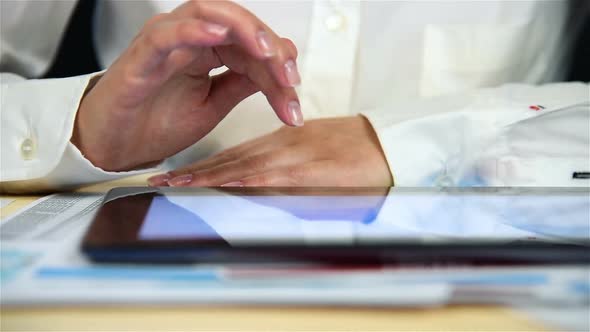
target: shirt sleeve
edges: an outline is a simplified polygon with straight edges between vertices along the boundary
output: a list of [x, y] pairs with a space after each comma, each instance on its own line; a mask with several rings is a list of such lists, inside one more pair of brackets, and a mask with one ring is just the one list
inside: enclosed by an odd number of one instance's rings
[[394, 104], [384, 109], [369, 110], [361, 112], [372, 123], [387, 159], [396, 186], [589, 186], [590, 180], [575, 177], [574, 173], [590, 172], [590, 93], [588, 84], [578, 83], [558, 83], [539, 86], [509, 84], [497, 88], [476, 90], [458, 95], [446, 96]]
[[91, 183], [109, 180], [156, 170], [150, 169], [128, 172], [107, 172], [95, 166], [83, 156], [81, 152], [70, 142], [76, 115], [81, 99], [91, 79], [100, 73], [60, 79], [26, 80], [14, 74], [0, 74], [0, 117], [2, 123], [0, 161], [0, 191], [17, 193], [60, 190]]

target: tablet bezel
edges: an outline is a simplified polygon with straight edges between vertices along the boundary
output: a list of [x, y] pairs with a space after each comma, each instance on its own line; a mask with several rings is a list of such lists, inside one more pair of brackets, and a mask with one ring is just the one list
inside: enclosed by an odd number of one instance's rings
[[[590, 195], [590, 188], [534, 188], [530, 187], [428, 188], [313, 188], [307, 187], [273, 188], [168, 188], [125, 187], [112, 189], [105, 197], [104, 201], [83, 239], [81, 249], [91, 260], [103, 262], [167, 263], [247, 263], [252, 262], [275, 263], [312, 262], [359, 265], [370, 264], [459, 264], [482, 265], [529, 264], [590, 264], [590, 241], [578, 241], [574, 244], [550, 242], [510, 242], [478, 239], [471, 241], [449, 242], [419, 242], [407, 240], [349, 245], [328, 243], [309, 245], [299, 245], [264, 242], [231, 247], [224, 239], [139, 240], [137, 234], [153, 197], [159, 193], [190, 196], [211, 195], [213, 189], [236, 195], [353, 195], [365, 194], [374, 195], [387, 195], [390, 189], [397, 193], [470, 195], [476, 193], [481, 195], [558, 194], [574, 193]], [[122, 199], [135, 209], [121, 207]], [[116, 234], [106, 226], [117, 229]], [[108, 221], [117, 225], [107, 225]]]

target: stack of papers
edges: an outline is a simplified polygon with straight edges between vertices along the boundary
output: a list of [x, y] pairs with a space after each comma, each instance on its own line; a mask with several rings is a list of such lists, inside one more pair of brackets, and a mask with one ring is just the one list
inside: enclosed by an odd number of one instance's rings
[[[383, 266], [376, 268], [343, 268], [318, 265], [162, 265], [92, 264], [79, 251], [80, 240], [102, 200], [102, 196], [89, 194], [59, 194], [40, 199], [0, 224], [0, 299], [2, 306], [18, 305], [77, 304], [110, 304], [121, 303], [146, 304], [273, 304], [367, 306], [435, 306], [453, 303], [496, 303], [523, 306], [533, 305], [551, 308], [586, 308], [590, 303], [590, 270], [588, 266], [499, 267]], [[587, 318], [582, 314], [579, 318], [583, 325]]]

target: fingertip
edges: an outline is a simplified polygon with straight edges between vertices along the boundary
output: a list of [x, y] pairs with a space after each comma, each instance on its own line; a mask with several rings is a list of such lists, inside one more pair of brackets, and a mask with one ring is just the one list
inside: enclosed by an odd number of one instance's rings
[[153, 176], [147, 179], [148, 185], [152, 187], [167, 186], [168, 184], [168, 180], [172, 179], [171, 178], [171, 175], [167, 173], [163, 174], [161, 174]]
[[227, 36], [229, 29], [228, 27], [215, 23], [208, 22], [204, 22], [203, 27], [204, 31], [214, 36], [220, 37], [224, 37]]
[[295, 60], [291, 59], [290, 59], [285, 62], [283, 66], [284, 68], [284, 73], [287, 83], [289, 87], [295, 87], [300, 85], [301, 83], [301, 78]]
[[168, 183], [171, 187], [177, 187], [186, 186], [190, 185], [193, 180], [193, 175], [189, 173], [190, 174], [186, 174], [175, 177], [169, 180]]
[[258, 45], [259, 51], [264, 58], [271, 58], [277, 54], [277, 50], [276, 46], [271, 37], [269, 33], [264, 30], [261, 30], [256, 33], [256, 40]]
[[296, 94], [292, 95], [288, 94], [287, 96], [271, 97], [267, 94], [267, 99], [275, 112], [278, 118], [286, 125], [292, 127], [301, 127], [304, 123], [304, 119], [300, 104], [297, 98]]
[[243, 187], [245, 186], [243, 182], [241, 181], [234, 181], [230, 182], [220, 185], [220, 187]]
[[300, 105], [298, 101], [297, 100], [293, 100], [287, 103], [287, 114], [289, 115], [290, 125], [296, 127], [300, 127], [304, 125], [304, 120]]

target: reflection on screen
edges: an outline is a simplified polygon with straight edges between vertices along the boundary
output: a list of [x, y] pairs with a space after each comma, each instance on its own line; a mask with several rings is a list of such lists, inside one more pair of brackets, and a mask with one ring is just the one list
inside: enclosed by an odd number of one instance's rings
[[320, 243], [331, 242], [343, 244], [398, 239], [440, 240], [490, 238], [510, 241], [543, 239], [590, 240], [590, 198], [583, 194], [567, 194], [555, 196], [533, 195], [459, 195], [394, 192], [386, 197], [380, 196], [238, 196], [220, 193], [199, 196], [165, 195], [155, 197], [148, 211], [139, 233], [139, 238], [145, 240], [178, 239], [223, 239], [232, 245], [251, 240], [296, 243]]

